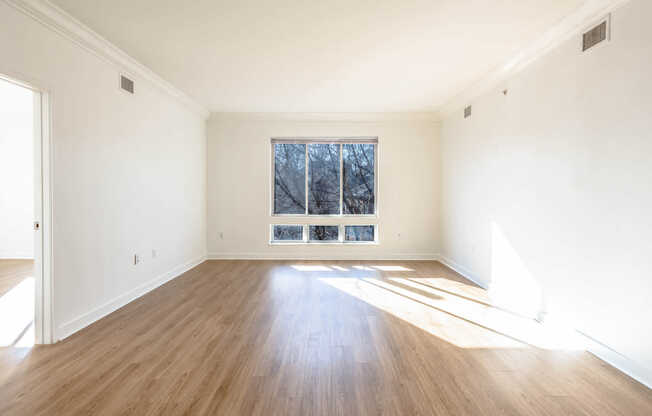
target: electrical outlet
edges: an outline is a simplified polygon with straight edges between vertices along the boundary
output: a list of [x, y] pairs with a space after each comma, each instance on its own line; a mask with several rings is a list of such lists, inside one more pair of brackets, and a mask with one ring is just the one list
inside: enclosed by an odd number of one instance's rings
[[138, 265], [141, 261], [141, 259], [140, 255], [136, 254], [134, 254], [134, 265]]
[[223, 232], [220, 232], [219, 235], [220, 240], [223, 240]]

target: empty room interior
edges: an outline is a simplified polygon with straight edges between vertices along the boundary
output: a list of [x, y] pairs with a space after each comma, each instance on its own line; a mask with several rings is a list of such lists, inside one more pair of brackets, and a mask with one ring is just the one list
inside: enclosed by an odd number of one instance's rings
[[0, 415], [377, 415], [652, 416], [652, 42], [647, 30], [652, 18], [652, 0], [434, 0], [320, 1], [0, 0]]

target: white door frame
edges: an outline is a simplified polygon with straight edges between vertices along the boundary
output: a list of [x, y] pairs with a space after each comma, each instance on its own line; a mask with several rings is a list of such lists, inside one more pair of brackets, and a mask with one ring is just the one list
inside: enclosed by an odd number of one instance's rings
[[35, 313], [34, 317], [35, 339], [35, 344], [50, 344], [55, 342], [53, 320], [53, 256], [52, 249], [53, 245], [52, 218], [52, 151], [51, 128], [51, 96], [48, 90], [41, 87], [32, 82], [26, 82], [19, 80], [26, 78], [19, 75], [7, 74], [3, 71], [0, 75], [0, 79], [34, 91], [34, 222], [40, 225], [34, 231]]

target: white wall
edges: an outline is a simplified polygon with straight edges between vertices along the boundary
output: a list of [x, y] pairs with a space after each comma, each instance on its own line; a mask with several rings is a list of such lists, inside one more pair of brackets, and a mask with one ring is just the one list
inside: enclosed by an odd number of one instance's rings
[[34, 202], [33, 190], [34, 174], [33, 152], [34, 130], [34, 95], [32, 91], [0, 79], [0, 259], [23, 258], [33, 258], [34, 242], [32, 226]]
[[[652, 380], [652, 302], [652, 186], [652, 49], [647, 34], [652, 10], [652, 1], [634, 0], [613, 12], [612, 41], [582, 55], [579, 34], [568, 40], [496, 90], [474, 101], [472, 118], [463, 119], [461, 110], [443, 122], [442, 131], [442, 203], [443, 253], [446, 259], [474, 278], [490, 286], [501, 301], [517, 308], [542, 299], [541, 309], [554, 319], [560, 318], [611, 349], [606, 352], [622, 368], [649, 384]], [[506, 97], [499, 91], [508, 88]]]
[[[439, 207], [439, 149], [438, 125], [426, 120], [408, 117], [391, 121], [379, 121], [369, 117], [367, 122], [326, 120], [295, 115], [273, 115], [265, 116], [252, 114], [235, 117], [214, 115], [208, 123], [208, 257], [223, 258], [328, 258], [381, 259], [434, 258], [439, 248], [438, 211]], [[270, 216], [271, 170], [271, 137], [337, 137], [377, 136], [379, 141], [378, 190], [378, 206], [379, 246], [308, 245], [269, 246], [269, 228], [271, 222], [306, 223], [333, 223], [330, 219], [296, 217], [280, 219]], [[360, 221], [349, 218], [347, 223], [356, 223]]]
[[[54, 317], [57, 336], [65, 336], [118, 307], [202, 257], [205, 253], [205, 120], [146, 80], [135, 77], [136, 95], [130, 95], [118, 90], [119, 68], [0, 1], [0, 73], [8, 74], [49, 90], [52, 99], [54, 269]], [[144, 262], [135, 267], [132, 263], [134, 253], [142, 254]], [[158, 250], [157, 258], [152, 258], [152, 250]]]

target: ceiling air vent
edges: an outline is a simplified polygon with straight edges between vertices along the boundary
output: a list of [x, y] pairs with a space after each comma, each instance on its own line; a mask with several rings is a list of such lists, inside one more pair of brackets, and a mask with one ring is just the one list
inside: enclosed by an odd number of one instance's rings
[[472, 106], [468, 105], [470, 106], [465, 107], [464, 110], [464, 118], [467, 118], [471, 116], [472, 112]]
[[589, 30], [583, 34], [582, 51], [586, 51], [591, 48], [608, 39], [609, 35], [609, 17], [603, 20], [596, 26]]
[[134, 81], [128, 78], [121, 74], [120, 79], [120, 88], [125, 91], [131, 94], [135, 93], [134, 92]]

